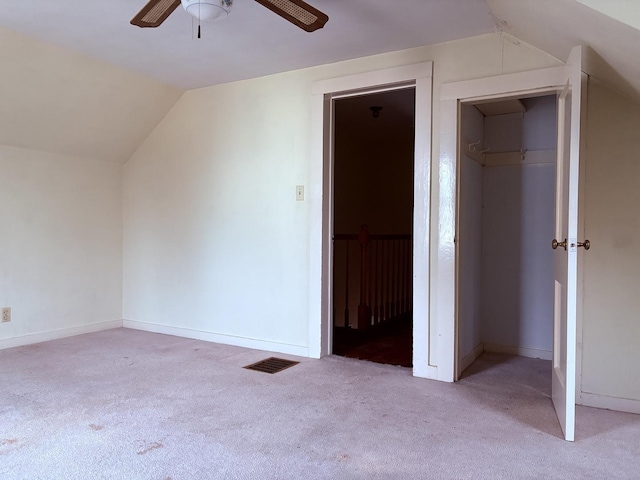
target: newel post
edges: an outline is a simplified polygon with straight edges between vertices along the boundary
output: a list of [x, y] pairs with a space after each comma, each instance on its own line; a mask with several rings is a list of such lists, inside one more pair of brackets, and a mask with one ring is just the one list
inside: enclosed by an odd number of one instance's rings
[[370, 318], [370, 308], [367, 304], [366, 295], [366, 279], [367, 251], [369, 243], [369, 233], [366, 225], [362, 225], [358, 237], [361, 251], [360, 272], [360, 302], [358, 308], [358, 330], [363, 330], [369, 328]]

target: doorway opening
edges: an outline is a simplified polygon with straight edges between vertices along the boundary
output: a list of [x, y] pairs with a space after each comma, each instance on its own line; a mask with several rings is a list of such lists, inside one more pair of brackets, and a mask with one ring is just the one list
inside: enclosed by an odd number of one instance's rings
[[332, 353], [339, 355], [382, 363], [412, 367], [413, 321], [413, 201], [415, 134], [415, 86], [393, 90], [333, 99], [333, 136], [333, 237], [332, 298], [333, 340]]
[[457, 231], [456, 236], [456, 353], [455, 380], [463, 378], [506, 362], [518, 362], [515, 356], [541, 360], [521, 362], [520, 372], [532, 369], [531, 375], [524, 374], [518, 381], [535, 382], [531, 387], [542, 388], [551, 395], [551, 364], [554, 336], [554, 262], [550, 239], [554, 238], [557, 147], [557, 98], [554, 94], [521, 98], [502, 99], [479, 103], [462, 103], [460, 113]]

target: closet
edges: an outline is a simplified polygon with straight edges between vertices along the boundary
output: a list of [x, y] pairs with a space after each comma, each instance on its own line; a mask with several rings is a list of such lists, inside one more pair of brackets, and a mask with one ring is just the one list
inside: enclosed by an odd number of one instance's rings
[[554, 234], [554, 220], [556, 163], [556, 96], [537, 97], [505, 100], [473, 105], [462, 104], [459, 153], [458, 216], [456, 237], [457, 277], [457, 372], [458, 376], [484, 351], [501, 352], [551, 360], [553, 333], [553, 270], [551, 242]]

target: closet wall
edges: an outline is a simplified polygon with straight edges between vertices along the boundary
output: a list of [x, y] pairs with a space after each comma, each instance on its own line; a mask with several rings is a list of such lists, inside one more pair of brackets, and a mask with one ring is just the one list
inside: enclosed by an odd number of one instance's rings
[[464, 106], [463, 113], [461, 156], [459, 230], [459, 356], [463, 368], [483, 350], [498, 351], [550, 359], [552, 344], [552, 312], [553, 278], [551, 240], [553, 236], [554, 213], [556, 122], [555, 115], [555, 96], [523, 99], [526, 112], [484, 116], [474, 106]]

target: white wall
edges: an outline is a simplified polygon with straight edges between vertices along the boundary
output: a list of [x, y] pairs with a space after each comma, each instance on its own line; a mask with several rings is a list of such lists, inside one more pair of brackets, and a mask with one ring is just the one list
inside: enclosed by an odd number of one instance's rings
[[553, 267], [550, 244], [554, 232], [555, 164], [486, 167], [484, 178], [484, 219], [482, 244], [483, 286], [482, 319], [482, 340], [488, 350], [504, 347], [504, 351], [543, 358], [551, 358], [553, 331]]
[[525, 98], [521, 100], [525, 107], [526, 111], [521, 113], [487, 116], [484, 120], [485, 131], [484, 146], [489, 153], [512, 152], [522, 150], [551, 150], [556, 148], [556, 99], [553, 94], [540, 97]]
[[[584, 291], [582, 381], [582, 402], [599, 406], [616, 407], [640, 413], [640, 349], [637, 344], [640, 337], [640, 296], [638, 292], [640, 264], [640, 217], [637, 212], [640, 201], [640, 190], [637, 183], [640, 178], [640, 136], [637, 129], [640, 124], [640, 105], [615, 93], [597, 81], [590, 81], [588, 88], [587, 135], [587, 150], [585, 170], [585, 190], [584, 219], [585, 237], [591, 241], [593, 247], [583, 254], [584, 264]], [[616, 397], [621, 400], [614, 404], [606, 397]]]
[[206, 338], [233, 344], [241, 338], [244, 345], [259, 346], [268, 341], [272, 348], [305, 354], [307, 343], [307, 313], [308, 203], [295, 201], [295, 185], [305, 184], [308, 131], [303, 127], [309, 123], [309, 85], [303, 81], [304, 73], [293, 73], [187, 92], [181, 100], [141, 147], [126, 166], [125, 193], [125, 252], [124, 301], [125, 319], [181, 328], [183, 333], [205, 332], [222, 336]]
[[556, 150], [557, 134], [556, 104], [557, 100], [555, 95], [546, 95], [548, 96], [528, 98], [522, 100], [527, 110], [523, 118], [523, 127], [522, 148], [526, 150]]
[[[295, 202], [295, 184], [307, 184], [310, 149], [311, 89], [313, 81], [432, 60], [434, 64], [434, 96], [438, 98], [441, 83], [555, 65], [559, 61], [525, 44], [504, 42], [501, 35], [492, 34], [460, 41], [370, 57], [187, 92], [132, 157], [125, 170], [124, 318], [133, 326], [304, 354], [308, 353], [309, 219], [308, 202]], [[434, 158], [438, 158], [438, 105], [434, 106]], [[439, 197], [434, 183], [434, 199]], [[435, 165], [434, 178], [439, 174]]]
[[121, 325], [122, 277], [122, 165], [11, 147], [0, 146], [0, 223], [2, 227], [0, 238], [0, 306], [12, 308], [12, 322], [0, 324], [0, 348]]
[[0, 347], [29, 343], [122, 324], [122, 165], [182, 94], [180, 90], [111, 65], [19, 33], [0, 27], [0, 93], [0, 219], [2, 227], [0, 238], [0, 306], [12, 308], [12, 323], [0, 324]]

